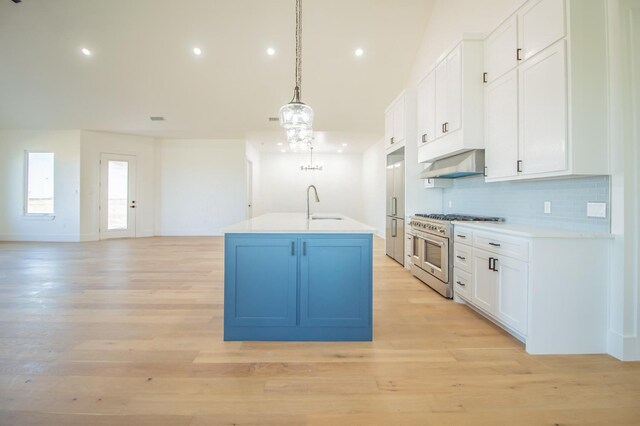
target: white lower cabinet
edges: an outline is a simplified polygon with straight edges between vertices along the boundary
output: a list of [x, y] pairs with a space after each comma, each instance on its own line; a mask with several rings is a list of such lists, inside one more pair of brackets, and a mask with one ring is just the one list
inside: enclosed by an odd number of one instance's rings
[[522, 335], [526, 335], [527, 331], [527, 304], [528, 264], [522, 261], [507, 257], [501, 256], [497, 256], [494, 262], [494, 272], [497, 276], [496, 285], [495, 315], [501, 321]]
[[454, 300], [469, 305], [525, 343], [527, 352], [534, 354], [554, 354], [605, 353], [607, 329], [607, 278], [610, 234], [587, 234], [513, 226], [482, 224], [454, 225]]

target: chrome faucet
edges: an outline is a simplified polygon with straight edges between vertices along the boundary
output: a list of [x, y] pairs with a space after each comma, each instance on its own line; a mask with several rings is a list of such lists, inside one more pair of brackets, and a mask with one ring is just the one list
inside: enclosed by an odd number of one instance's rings
[[310, 219], [310, 204], [309, 197], [310, 189], [313, 188], [315, 196], [316, 202], [320, 202], [317, 191], [316, 187], [313, 185], [309, 185], [307, 189], [307, 204], [306, 215], [307, 219]]

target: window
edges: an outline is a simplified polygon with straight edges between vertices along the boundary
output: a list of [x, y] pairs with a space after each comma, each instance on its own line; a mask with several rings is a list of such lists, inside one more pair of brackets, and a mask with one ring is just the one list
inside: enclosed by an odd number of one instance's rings
[[26, 201], [25, 210], [26, 214], [45, 215], [54, 215], [54, 153], [34, 152], [26, 152]]

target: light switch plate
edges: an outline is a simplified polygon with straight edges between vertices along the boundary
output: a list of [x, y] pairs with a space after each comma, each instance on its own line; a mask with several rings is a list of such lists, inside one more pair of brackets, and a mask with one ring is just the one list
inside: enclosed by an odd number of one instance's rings
[[546, 214], [550, 214], [551, 212], [551, 201], [545, 201], [544, 204], [544, 213]]
[[587, 217], [606, 218], [606, 212], [607, 204], [600, 202], [587, 202]]

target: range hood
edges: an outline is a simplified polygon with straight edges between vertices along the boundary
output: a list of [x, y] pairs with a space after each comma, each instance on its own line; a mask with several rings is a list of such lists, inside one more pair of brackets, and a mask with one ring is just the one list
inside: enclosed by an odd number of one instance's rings
[[485, 159], [484, 150], [474, 150], [437, 160], [432, 163], [421, 173], [420, 178], [424, 179], [433, 178], [456, 178], [474, 175], [484, 174]]

